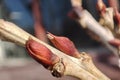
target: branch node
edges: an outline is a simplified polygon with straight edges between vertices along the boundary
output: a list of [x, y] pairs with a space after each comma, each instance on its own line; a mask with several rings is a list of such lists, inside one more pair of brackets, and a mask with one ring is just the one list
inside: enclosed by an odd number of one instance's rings
[[53, 67], [52, 71], [51, 72], [53, 76], [58, 77], [62, 77], [64, 73], [65, 69], [65, 65], [63, 61], [63, 59], [62, 57], [59, 61], [59, 62], [56, 63]]
[[82, 62], [89, 62], [90, 59], [91, 61], [91, 58], [87, 53], [83, 52], [79, 55], [81, 55], [80, 60], [81, 58]]

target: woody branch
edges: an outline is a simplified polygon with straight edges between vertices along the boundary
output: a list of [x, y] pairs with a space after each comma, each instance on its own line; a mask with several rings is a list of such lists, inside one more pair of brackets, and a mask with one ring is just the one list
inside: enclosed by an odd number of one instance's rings
[[[25, 47], [26, 44], [30, 44], [27, 46], [30, 47], [31, 55], [36, 55], [34, 56], [38, 61], [40, 57], [44, 63], [44, 61], [46, 61], [45, 64], [47, 64], [51, 67], [53, 68], [49, 68], [53, 75], [57, 77], [62, 77], [60, 76], [66, 75], [73, 76], [80, 79], [81, 80], [109, 80], [111, 80], [107, 77], [101, 72], [97, 69], [93, 63], [91, 58], [88, 54], [81, 52], [80, 56], [78, 57], [80, 58], [77, 58], [69, 56], [62, 52], [56, 49], [49, 45], [38, 39], [26, 32], [21, 29], [16, 25], [10, 22], [2, 20], [0, 20], [0, 38], [3, 40], [9, 41], [23, 46]], [[37, 48], [33, 45], [37, 45], [36, 44], [40, 46], [49, 52], [51, 53], [47, 53], [44, 55], [41, 54], [39, 55], [37, 53], [35, 54], [32, 52], [36, 51]], [[33, 43], [25, 43], [30, 41], [28, 40], [31, 39], [33, 40]], [[54, 58], [51, 57], [54, 57], [50, 55], [58, 56]], [[49, 60], [54, 62], [50, 62], [49, 63], [48, 59], [51, 59]], [[54, 37], [52, 36], [48, 34], [49, 37]], [[52, 66], [48, 64], [51, 64], [52, 63]], [[39, 50], [38, 53], [40, 52]], [[57, 62], [54, 61], [56, 60]], [[75, 67], [74, 69], [72, 68]], [[36, 56], [37, 54], [38, 56]], [[31, 45], [33, 46], [30, 46]]]
[[[98, 22], [94, 19], [92, 15], [85, 9], [84, 10], [80, 4], [79, 6], [75, 4], [76, 2], [75, 0], [71, 0], [72, 5], [74, 10], [75, 11], [71, 13], [73, 14], [70, 14], [71, 17], [75, 17], [75, 14], [77, 18], [76, 19], [77, 22], [80, 23], [81, 27], [83, 27], [83, 28], [88, 30], [92, 33], [95, 33], [91, 36], [93, 37], [98, 36], [96, 37], [100, 39], [99, 40], [103, 43], [119, 58], [120, 56], [120, 48], [119, 50], [120, 42], [119, 38], [120, 32], [119, 34], [120, 30], [120, 26], [119, 28], [120, 22], [120, 15], [117, 9], [116, 10], [117, 6], [115, 6], [116, 2], [115, 4], [116, 1], [112, 1], [115, 3], [114, 4], [110, 4], [113, 7], [106, 8], [106, 6], [103, 2], [102, 0], [98, 0], [97, 4], [97, 8], [100, 14], [100, 21]], [[118, 26], [114, 26], [115, 24], [115, 21], [118, 22], [116, 24]], [[120, 67], [120, 58], [118, 61]], [[82, 0], [78, 0], [79, 3]], [[109, 0], [109, 4], [111, 2], [111, 0]], [[115, 19], [115, 20], [114, 22], [114, 17]]]

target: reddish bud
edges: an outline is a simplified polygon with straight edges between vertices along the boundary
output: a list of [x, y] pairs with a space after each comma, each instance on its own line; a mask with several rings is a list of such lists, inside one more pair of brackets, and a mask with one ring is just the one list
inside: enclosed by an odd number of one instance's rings
[[51, 66], [57, 62], [58, 60], [59, 62], [59, 58], [51, 52], [48, 48], [34, 40], [30, 39], [26, 42], [26, 48], [29, 53], [34, 59], [40, 63], [45, 67], [47, 68], [47, 67]]
[[75, 11], [73, 10], [68, 13], [68, 17], [72, 19], [78, 19], [79, 17]]
[[[68, 16], [72, 19], [79, 19], [80, 17], [81, 12], [80, 14], [81, 11], [82, 13], [83, 9], [80, 5], [80, 7], [74, 7], [73, 10], [71, 10], [68, 14]], [[79, 14], [78, 13], [79, 10]]]
[[119, 26], [120, 24], [120, 14], [117, 9], [115, 9], [115, 12], [114, 17], [115, 21]]
[[53, 44], [54, 44], [54, 46], [60, 50], [68, 55], [75, 57], [79, 58], [78, 57], [80, 56], [78, 51], [74, 45], [73, 42], [68, 39], [69, 38], [63, 37], [59, 37], [54, 35], [50, 33], [46, 34], [48, 35], [48, 37]]
[[119, 47], [120, 45], [120, 40], [119, 39], [116, 39], [109, 41], [110, 44], [115, 47]]
[[106, 11], [106, 7], [103, 1], [104, 0], [98, 0], [97, 5], [96, 4], [98, 11], [102, 14], [100, 15], [104, 15], [105, 11]]

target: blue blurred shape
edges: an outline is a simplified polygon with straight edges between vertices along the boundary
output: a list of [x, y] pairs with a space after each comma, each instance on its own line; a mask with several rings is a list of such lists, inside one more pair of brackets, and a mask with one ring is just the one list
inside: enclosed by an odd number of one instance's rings
[[24, 1], [29, 1], [27, 0], [3, 0], [3, 1], [5, 4], [10, 13], [10, 16], [11, 20], [21, 27], [25, 29], [31, 27], [33, 24], [33, 20], [32, 15], [29, 10], [28, 11], [27, 5], [24, 4]]

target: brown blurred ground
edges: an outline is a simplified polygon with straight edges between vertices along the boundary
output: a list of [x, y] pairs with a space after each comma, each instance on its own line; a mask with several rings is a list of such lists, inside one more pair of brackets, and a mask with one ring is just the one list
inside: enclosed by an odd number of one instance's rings
[[[56, 78], [52, 77], [52, 76], [49, 71], [44, 69], [41, 65], [36, 62], [31, 60], [32, 61], [30, 61], [26, 64], [24, 66], [12, 67], [7, 67], [5, 66], [0, 68], [0, 80], [79, 80], [71, 77], [69, 77]], [[117, 59], [112, 55], [104, 54], [100, 54], [99, 56], [95, 54], [91, 54], [93, 58], [94, 62], [99, 69], [105, 74], [113, 80], [120, 80], [120, 70], [116, 65]]]

